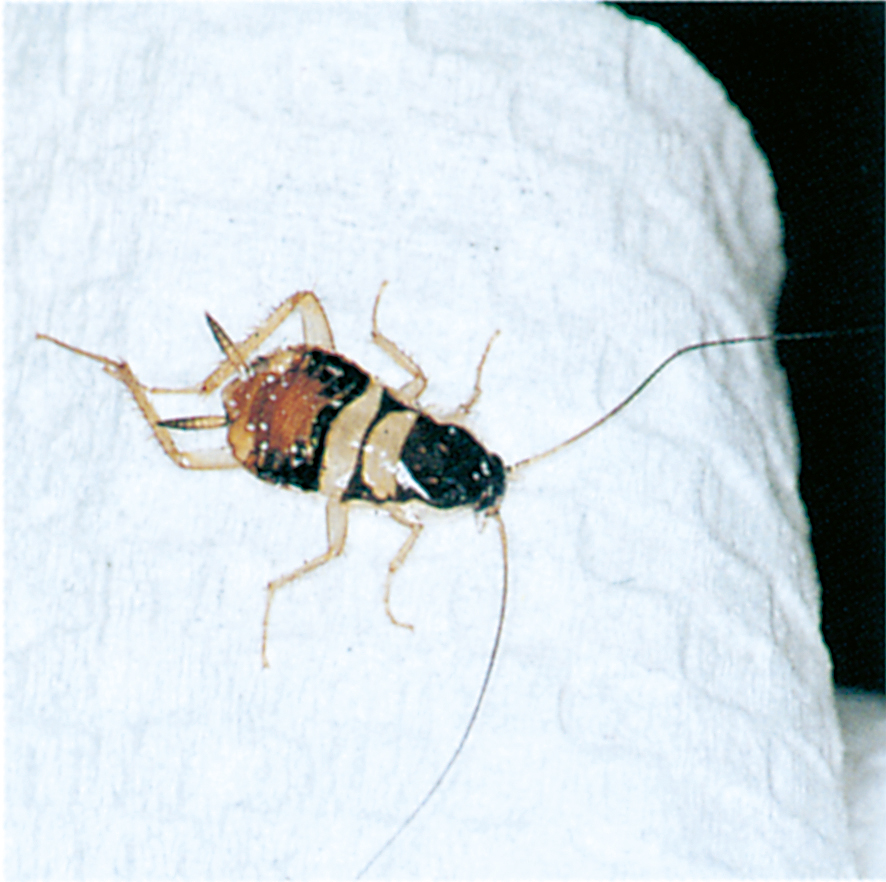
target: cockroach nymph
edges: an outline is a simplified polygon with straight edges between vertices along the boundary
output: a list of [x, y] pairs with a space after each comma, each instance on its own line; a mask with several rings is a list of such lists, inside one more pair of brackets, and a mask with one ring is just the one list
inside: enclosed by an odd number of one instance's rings
[[[322, 494], [326, 499], [327, 549], [295, 570], [268, 583], [262, 634], [261, 661], [266, 668], [270, 611], [276, 591], [340, 555], [345, 548], [349, 506], [358, 502], [382, 509], [410, 532], [388, 567], [384, 589], [384, 608], [394, 626], [413, 628], [395, 617], [390, 604], [392, 578], [407, 558], [423, 529], [421, 509], [470, 509], [495, 521], [502, 550], [501, 604], [494, 639], [480, 690], [462, 735], [449, 760], [425, 796], [358, 874], [360, 879], [407, 828], [441, 786], [459, 756], [477, 719], [499, 651], [507, 604], [508, 578], [507, 535], [500, 511], [508, 476], [577, 442], [627, 406], [675, 359], [694, 350], [740, 343], [815, 339], [848, 332], [830, 331], [738, 337], [690, 344], [672, 353], [621, 402], [589, 426], [550, 449], [506, 466], [500, 457], [486, 450], [460, 423], [480, 398], [482, 371], [497, 331], [481, 356], [471, 397], [443, 422], [426, 414], [418, 401], [428, 382], [420, 367], [378, 328], [378, 308], [385, 286], [383, 282], [372, 311], [372, 341], [412, 378], [399, 389], [391, 389], [336, 351], [326, 313], [313, 291], [299, 291], [285, 300], [243, 341], [235, 344], [216, 320], [206, 313], [210, 329], [225, 358], [200, 384], [180, 389], [149, 387], [138, 381], [127, 363], [100, 356], [41, 333], [36, 336], [102, 364], [104, 371], [126, 385], [165, 453], [181, 468], [204, 470], [242, 467], [266, 482]], [[161, 420], [149, 396], [161, 393], [208, 394], [220, 389], [225, 414]], [[174, 441], [172, 431], [227, 429], [228, 448], [185, 452]], [[302, 319], [305, 343], [253, 357], [261, 345], [295, 311]]]

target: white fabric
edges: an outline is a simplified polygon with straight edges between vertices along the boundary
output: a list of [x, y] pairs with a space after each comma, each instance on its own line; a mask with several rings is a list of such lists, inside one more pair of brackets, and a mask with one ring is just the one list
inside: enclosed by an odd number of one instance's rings
[[850, 694], [838, 694], [837, 705], [845, 742], [845, 790], [849, 813], [851, 839], [860, 878], [886, 879], [886, 698], [880, 695]]
[[[403, 528], [376, 511], [354, 512], [345, 556], [280, 595], [273, 613], [268, 672], [258, 662], [264, 584], [324, 548], [323, 500], [261, 484], [244, 472], [182, 473], [163, 456], [124, 390], [91, 362], [33, 339], [38, 330], [128, 362], [148, 383], [185, 385], [205, 376], [219, 357], [201, 314], [207, 309], [237, 338], [294, 289], [312, 287], [324, 300], [340, 350], [396, 385], [404, 377], [369, 340], [371, 302], [382, 280], [391, 282], [379, 314], [384, 331], [417, 359], [431, 379], [423, 401], [449, 411], [469, 395], [479, 354], [498, 328], [471, 427], [509, 463], [554, 445], [613, 406], [674, 348], [700, 339], [766, 331], [783, 268], [773, 182], [745, 121], [700, 66], [662, 33], [608, 8], [579, 5], [166, 5], [12, 6], [6, 9], [7, 876], [22, 878], [285, 878], [354, 876], [421, 799], [457, 744], [480, 685], [500, 601], [501, 563], [495, 531], [466, 515], [431, 522], [394, 584], [394, 609], [416, 632], [391, 627], [380, 602], [386, 566], [405, 537]], [[633, 405], [592, 436], [512, 480], [502, 511], [510, 533], [511, 598], [501, 656], [475, 730], [445, 785], [369, 874], [405, 877], [839, 877], [853, 874], [841, 789], [841, 747], [818, 616], [818, 592], [796, 480], [797, 458], [783, 378], [770, 347], [749, 346], [688, 356], [671, 367]], [[162, 401], [164, 414], [220, 412], [218, 402]]]

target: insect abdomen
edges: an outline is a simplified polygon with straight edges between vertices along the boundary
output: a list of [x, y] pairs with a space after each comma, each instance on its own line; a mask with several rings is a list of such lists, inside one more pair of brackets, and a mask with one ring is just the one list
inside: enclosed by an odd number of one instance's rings
[[229, 443], [236, 459], [262, 480], [320, 492], [346, 501], [359, 499], [377, 503], [419, 501], [436, 508], [472, 507], [480, 511], [493, 506], [504, 494], [505, 476], [502, 459], [486, 451], [466, 430], [454, 425], [440, 423], [401, 402], [356, 365], [324, 350], [297, 347], [281, 350], [250, 365], [250, 377], [232, 382], [223, 395], [229, 422]]
[[371, 384], [370, 377], [358, 367], [337, 355], [320, 350], [296, 347], [277, 352], [269, 359], [259, 359], [251, 365], [253, 373], [247, 380], [233, 382], [225, 393], [225, 405], [230, 422], [229, 443], [237, 459], [260, 479], [273, 483], [295, 486], [308, 491], [318, 491], [330, 432], [335, 422], [366, 393]]

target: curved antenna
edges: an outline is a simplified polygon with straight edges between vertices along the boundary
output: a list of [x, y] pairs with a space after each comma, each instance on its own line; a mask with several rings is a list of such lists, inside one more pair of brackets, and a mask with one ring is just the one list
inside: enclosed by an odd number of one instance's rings
[[471, 732], [479, 713], [491, 676], [500, 646], [507, 604], [508, 584], [508, 566], [507, 537], [504, 523], [499, 512], [493, 512], [489, 515], [495, 519], [501, 542], [503, 565], [503, 575], [501, 605], [495, 637], [482, 685], [467, 725], [457, 746], [443, 770], [424, 797], [391, 837], [383, 845], [359, 872], [355, 879], [361, 879], [376, 862], [401, 835], [431, 799], [441, 786], [460, 754]]
[[586, 436], [618, 413], [636, 398], [671, 363], [681, 356], [701, 349], [755, 342], [778, 342], [817, 339], [871, 332], [875, 330], [882, 330], [882, 325], [857, 329], [760, 335], [731, 338], [712, 341], [705, 341], [685, 346], [674, 352], [663, 361], [624, 399], [600, 418], [568, 439], [545, 451], [528, 457], [506, 467], [508, 475], [555, 454]]

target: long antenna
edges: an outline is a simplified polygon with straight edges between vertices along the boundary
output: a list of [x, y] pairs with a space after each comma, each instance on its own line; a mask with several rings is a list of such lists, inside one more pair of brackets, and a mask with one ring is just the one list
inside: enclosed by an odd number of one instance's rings
[[630, 403], [671, 363], [683, 355], [701, 349], [755, 342], [778, 342], [817, 339], [871, 332], [877, 330], [882, 330], [882, 325], [857, 329], [760, 335], [740, 337], [701, 342], [684, 346], [673, 353], [664, 360], [624, 399], [600, 418], [570, 438], [545, 451], [528, 457], [506, 467], [506, 471], [509, 475], [527, 466], [549, 457], [586, 436], [618, 413]]
[[438, 790], [452, 768], [463, 749], [478, 716], [483, 699], [487, 690], [500, 645], [506, 612], [508, 588], [508, 564], [507, 537], [504, 523], [499, 513], [495, 512], [490, 515], [495, 520], [499, 533], [502, 548], [503, 570], [502, 594], [499, 617], [494, 642], [481, 688], [463, 735], [445, 767], [424, 797], [391, 837], [383, 845], [360, 871], [355, 879], [361, 879], [376, 862], [400, 836], [422, 810]]

